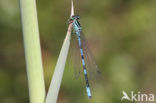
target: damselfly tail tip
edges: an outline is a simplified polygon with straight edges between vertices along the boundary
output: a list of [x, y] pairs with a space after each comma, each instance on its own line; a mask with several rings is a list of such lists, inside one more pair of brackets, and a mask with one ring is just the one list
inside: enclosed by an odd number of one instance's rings
[[88, 96], [88, 99], [91, 99], [92, 97], [93, 96]]

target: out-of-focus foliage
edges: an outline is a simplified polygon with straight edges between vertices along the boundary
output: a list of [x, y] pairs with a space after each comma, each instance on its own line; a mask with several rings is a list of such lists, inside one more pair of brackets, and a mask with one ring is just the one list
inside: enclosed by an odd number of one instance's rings
[[[100, 69], [102, 72], [100, 79], [91, 84], [93, 99], [89, 102], [94, 103], [120, 103], [123, 89], [124, 90], [129, 93], [131, 91], [156, 94], [156, 40], [156, 19], [156, 1], [154, 0], [80, 0], [73, 0], [76, 8], [75, 12], [81, 16], [80, 20], [85, 34], [89, 42]], [[29, 101], [27, 81], [23, 43], [22, 38], [22, 32], [21, 28], [18, 1], [4, 0], [0, 0], [0, 103], [28, 103]], [[39, 23], [42, 54], [44, 66], [44, 71], [46, 86], [46, 90], [48, 90], [51, 78], [57, 59], [60, 49], [66, 33], [69, 15], [70, 15], [70, 0], [58, 1], [60, 0], [37, 0], [38, 19]], [[80, 75], [79, 79], [75, 79], [74, 74], [74, 66], [73, 60], [70, 59], [72, 52], [68, 55], [68, 62], [64, 74], [63, 82], [61, 86], [58, 103], [85, 103], [88, 101], [85, 89], [85, 83], [83, 75]], [[76, 63], [76, 66], [81, 64]], [[72, 48], [70, 48], [71, 52]]]

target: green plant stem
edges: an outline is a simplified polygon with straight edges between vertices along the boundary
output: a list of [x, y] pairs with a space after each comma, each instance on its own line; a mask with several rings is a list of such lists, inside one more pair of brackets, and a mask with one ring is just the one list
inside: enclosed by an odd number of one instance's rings
[[23, 35], [24, 43], [25, 54], [26, 62], [27, 73], [28, 79], [29, 93], [30, 99], [30, 103], [44, 103], [45, 97], [45, 87], [44, 82], [43, 69], [41, 56], [40, 43], [39, 37], [38, 22], [37, 18], [36, 1], [34, 0], [19, 0], [20, 4], [20, 8], [22, 24]]

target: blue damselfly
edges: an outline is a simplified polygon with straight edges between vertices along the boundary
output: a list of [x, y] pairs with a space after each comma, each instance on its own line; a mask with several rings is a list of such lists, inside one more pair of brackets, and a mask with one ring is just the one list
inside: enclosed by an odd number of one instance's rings
[[[84, 36], [82, 32], [82, 28], [79, 21], [80, 16], [76, 15], [74, 16], [72, 16], [69, 21], [69, 23], [72, 23], [74, 31], [74, 33], [75, 33], [78, 40], [78, 44], [80, 49], [81, 58], [82, 62], [83, 70], [86, 83], [86, 88], [87, 94], [89, 99], [91, 99], [92, 96], [91, 93], [89, 82], [87, 72], [86, 64], [86, 60], [89, 59], [91, 60], [93, 58], [89, 57], [89, 56], [87, 52], [90, 52], [86, 50], [88, 50], [88, 46], [84, 46], [86, 45], [86, 40], [84, 40]], [[96, 65], [94, 67], [96, 68], [94, 69], [98, 71], [95, 72], [99, 72], [97, 66], [95, 62], [93, 62], [92, 65]]]

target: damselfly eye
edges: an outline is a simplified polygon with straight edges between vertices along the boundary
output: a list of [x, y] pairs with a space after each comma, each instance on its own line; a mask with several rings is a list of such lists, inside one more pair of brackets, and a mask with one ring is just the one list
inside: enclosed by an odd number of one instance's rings
[[77, 19], [80, 19], [80, 16], [77, 16]]
[[80, 16], [78, 15], [75, 16], [76, 19], [80, 19]]

